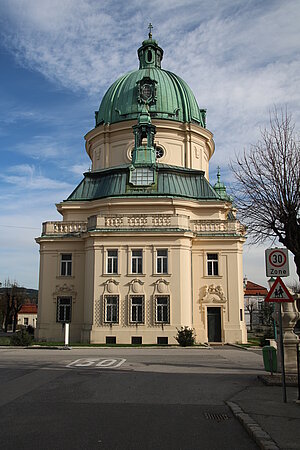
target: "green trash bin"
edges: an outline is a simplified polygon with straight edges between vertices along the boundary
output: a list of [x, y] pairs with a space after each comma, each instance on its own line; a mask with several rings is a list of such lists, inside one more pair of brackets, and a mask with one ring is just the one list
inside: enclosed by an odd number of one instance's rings
[[264, 366], [265, 370], [272, 373], [277, 371], [277, 360], [276, 349], [272, 346], [264, 346], [262, 350]]

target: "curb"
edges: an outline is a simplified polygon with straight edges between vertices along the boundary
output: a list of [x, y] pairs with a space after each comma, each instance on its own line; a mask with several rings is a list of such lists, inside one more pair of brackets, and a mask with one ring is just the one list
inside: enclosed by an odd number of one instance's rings
[[240, 406], [233, 402], [227, 401], [226, 403], [229, 407], [234, 415], [241, 423], [248, 433], [254, 440], [261, 450], [281, 450], [272, 438], [271, 438], [269, 434], [264, 431], [259, 424], [253, 420], [250, 416], [241, 409]]
[[258, 350], [262, 350], [262, 347], [256, 346], [245, 347], [241, 345], [232, 343], [226, 345], [237, 348], [248, 351]]

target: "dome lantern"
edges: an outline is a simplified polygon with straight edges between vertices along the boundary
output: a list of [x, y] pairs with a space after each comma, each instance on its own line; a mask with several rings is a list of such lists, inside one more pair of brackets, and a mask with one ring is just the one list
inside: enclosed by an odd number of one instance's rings
[[151, 31], [153, 27], [151, 23], [149, 25], [149, 32], [148, 39], [143, 41], [142, 46], [138, 50], [138, 56], [140, 64], [138, 69], [157, 68], [161, 68], [161, 61], [163, 58], [163, 50], [158, 44], [156, 40], [152, 39], [152, 35]]

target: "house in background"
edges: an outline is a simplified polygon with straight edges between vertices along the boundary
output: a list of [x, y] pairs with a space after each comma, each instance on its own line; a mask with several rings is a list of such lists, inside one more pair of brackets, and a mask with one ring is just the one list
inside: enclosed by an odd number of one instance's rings
[[259, 328], [264, 325], [263, 320], [263, 316], [262, 311], [264, 304], [265, 298], [268, 292], [266, 288], [251, 281], [248, 281], [245, 277], [244, 282], [244, 300], [245, 310], [244, 310], [246, 326], [248, 331], [254, 331], [258, 326]]
[[18, 314], [18, 325], [29, 326], [33, 326], [31, 327], [36, 328], [37, 320], [37, 313], [38, 309], [36, 304], [24, 304]]

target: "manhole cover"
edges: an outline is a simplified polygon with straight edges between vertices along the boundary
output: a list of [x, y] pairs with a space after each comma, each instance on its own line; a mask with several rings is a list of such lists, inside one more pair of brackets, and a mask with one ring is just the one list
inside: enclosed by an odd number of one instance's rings
[[208, 412], [204, 413], [204, 415], [207, 420], [214, 420], [219, 422], [222, 421], [226, 420], [230, 418], [227, 414], [221, 413], [213, 413]]

